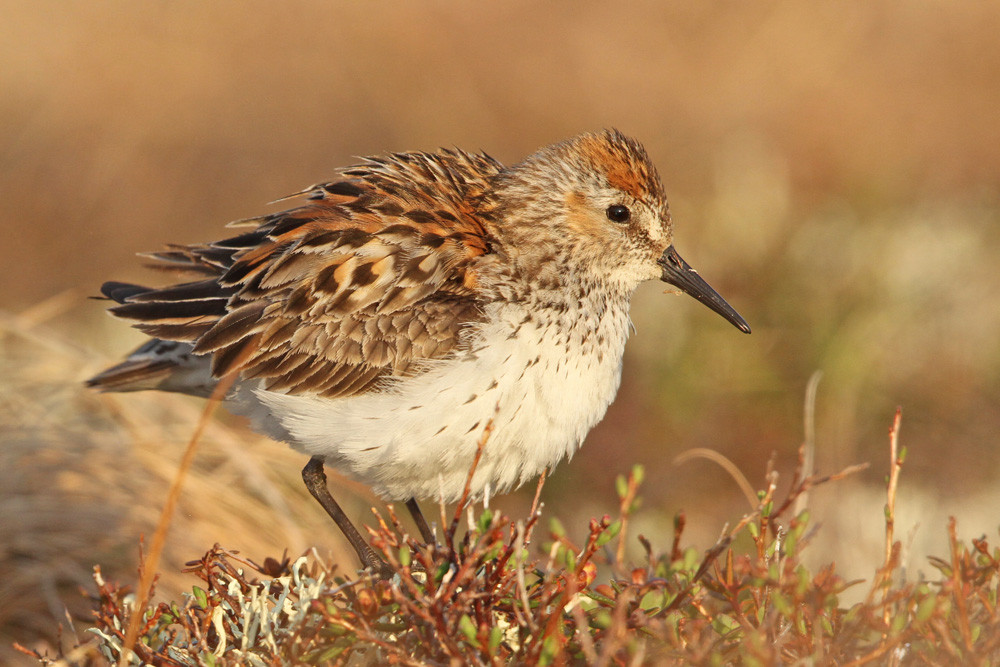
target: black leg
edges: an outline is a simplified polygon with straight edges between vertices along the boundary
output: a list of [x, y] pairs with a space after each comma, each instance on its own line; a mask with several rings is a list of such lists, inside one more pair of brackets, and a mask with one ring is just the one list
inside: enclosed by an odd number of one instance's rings
[[411, 498], [406, 502], [406, 506], [415, 522], [422, 537], [425, 543], [429, 545], [434, 544], [435, 540], [434, 536], [415, 499]]
[[302, 476], [306, 486], [312, 495], [321, 505], [342, 531], [356, 552], [363, 565], [384, 579], [391, 578], [393, 574], [389, 567], [366, 541], [352, 523], [330, 493], [327, 484], [323, 459], [319, 457], [312, 457], [302, 471]]

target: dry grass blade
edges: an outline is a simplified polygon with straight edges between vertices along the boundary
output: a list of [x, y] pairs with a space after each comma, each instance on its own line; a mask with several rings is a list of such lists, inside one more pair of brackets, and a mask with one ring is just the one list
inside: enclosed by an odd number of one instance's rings
[[[803, 453], [801, 466], [805, 473], [811, 474], [815, 465], [815, 450], [816, 446], [815, 423], [815, 409], [818, 386], [823, 375], [822, 371], [817, 370], [812, 375], [807, 385], [804, 403], [803, 415], [804, 438], [802, 447]], [[796, 501], [794, 512], [797, 515], [806, 509], [808, 505], [808, 491], [806, 491]]]
[[688, 461], [699, 458], [706, 459], [715, 463], [725, 470], [736, 483], [746, 498], [751, 507], [755, 507], [758, 503], [758, 497], [753, 487], [746, 477], [732, 461], [717, 451], [709, 448], [693, 448], [683, 452], [674, 458], [673, 465], [680, 465]]
[[213, 413], [236, 379], [235, 374], [230, 374], [220, 380], [207, 403], [200, 419], [185, 449], [162, 510], [150, 547], [148, 555], [141, 564], [141, 571], [136, 600], [127, 627], [118, 664], [122, 667], [128, 666], [137, 639], [165, 543], [168, 529], [178, 501], [185, 477], [192, 464], [201, 437]]

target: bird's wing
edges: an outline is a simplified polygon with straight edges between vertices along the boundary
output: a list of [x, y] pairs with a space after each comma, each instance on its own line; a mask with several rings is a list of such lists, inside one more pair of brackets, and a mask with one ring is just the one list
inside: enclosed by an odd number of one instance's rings
[[237, 223], [255, 227], [247, 233], [206, 245], [176, 246], [152, 255], [157, 267], [201, 274], [201, 279], [157, 289], [146, 289], [120, 283], [107, 283], [102, 290], [121, 304], [110, 308], [115, 315], [132, 320], [137, 328], [159, 339], [190, 342], [195, 355], [211, 355], [214, 377], [238, 371], [244, 379], [259, 378], [267, 389], [292, 393], [309, 393], [333, 397], [352, 395], [371, 389], [384, 380], [417, 372], [421, 361], [445, 358], [460, 345], [463, 328], [481, 318], [481, 300], [477, 294], [477, 261], [491, 251], [489, 238], [468, 204], [486, 185], [486, 180], [501, 167], [491, 158], [454, 151], [396, 154], [341, 171], [339, 179], [302, 191], [309, 202], [293, 209]]

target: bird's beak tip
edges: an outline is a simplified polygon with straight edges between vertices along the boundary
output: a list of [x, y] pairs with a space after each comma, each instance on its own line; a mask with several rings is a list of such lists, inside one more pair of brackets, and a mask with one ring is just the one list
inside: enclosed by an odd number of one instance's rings
[[661, 280], [677, 287], [684, 292], [693, 297], [723, 317], [741, 331], [747, 334], [751, 334], [751, 329], [747, 322], [689, 265], [680, 256], [671, 244], [657, 262], [663, 270]]

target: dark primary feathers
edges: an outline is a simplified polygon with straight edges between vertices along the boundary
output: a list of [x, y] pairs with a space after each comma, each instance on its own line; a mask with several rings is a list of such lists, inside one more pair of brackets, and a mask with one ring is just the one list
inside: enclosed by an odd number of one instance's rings
[[[432, 153], [399, 153], [341, 170], [338, 179], [300, 192], [309, 202], [293, 209], [235, 223], [255, 228], [231, 238], [203, 245], [175, 246], [150, 255], [158, 268], [192, 274], [194, 280], [156, 289], [109, 281], [101, 291], [119, 304], [109, 310], [156, 339], [188, 343], [195, 355], [211, 355], [214, 377], [238, 370], [245, 379], [260, 378], [267, 389], [332, 397], [358, 394], [385, 378], [414, 372], [419, 361], [440, 358], [457, 348], [463, 326], [482, 317], [475, 295], [477, 259], [491, 251], [489, 234], [474, 215], [473, 204], [502, 166], [487, 156], [454, 151]], [[142, 374], [136, 363], [126, 362], [92, 379], [95, 386], [119, 390]], [[157, 373], [164, 373], [163, 363], [154, 366]]]

